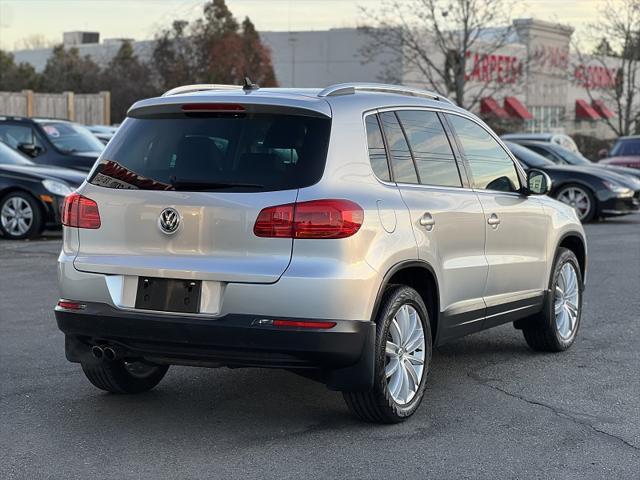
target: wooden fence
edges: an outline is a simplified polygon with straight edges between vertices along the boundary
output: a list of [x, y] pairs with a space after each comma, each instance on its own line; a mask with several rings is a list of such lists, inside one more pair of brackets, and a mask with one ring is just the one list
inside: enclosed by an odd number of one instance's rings
[[0, 116], [42, 117], [66, 119], [85, 124], [110, 124], [110, 92], [105, 91], [94, 94], [77, 94], [73, 92], [53, 93], [37, 93], [30, 90], [25, 90], [21, 92], [0, 92]]

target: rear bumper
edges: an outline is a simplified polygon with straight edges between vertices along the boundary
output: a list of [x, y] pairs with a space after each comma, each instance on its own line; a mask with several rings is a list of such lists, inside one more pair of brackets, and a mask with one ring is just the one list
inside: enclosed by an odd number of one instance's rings
[[122, 311], [105, 304], [88, 303], [82, 311], [71, 311], [57, 308], [55, 313], [58, 326], [66, 336], [66, 357], [73, 363], [91, 359], [90, 347], [97, 344], [107, 344], [118, 347], [123, 358], [142, 359], [159, 363], [204, 366], [259, 367], [314, 371], [332, 390], [355, 391], [369, 388], [373, 383], [375, 325], [369, 321], [335, 320], [336, 324], [332, 329], [282, 328], [257, 324], [257, 320], [271, 318], [254, 315], [227, 315], [216, 318], [208, 318]]

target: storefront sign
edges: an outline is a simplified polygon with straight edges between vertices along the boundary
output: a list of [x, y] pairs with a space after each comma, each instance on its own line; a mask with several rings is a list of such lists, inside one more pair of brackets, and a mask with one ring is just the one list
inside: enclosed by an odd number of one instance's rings
[[476, 81], [486, 83], [494, 82], [501, 83], [516, 83], [521, 73], [522, 68], [520, 63], [516, 57], [510, 55], [474, 53], [467, 51], [466, 56], [468, 64], [472, 65], [471, 71], [465, 75], [465, 80]]
[[618, 73], [618, 68], [608, 68], [603, 66], [595, 65], [586, 66], [582, 64], [575, 67], [574, 76], [577, 84], [586, 88], [599, 89], [603, 89], [616, 88]]

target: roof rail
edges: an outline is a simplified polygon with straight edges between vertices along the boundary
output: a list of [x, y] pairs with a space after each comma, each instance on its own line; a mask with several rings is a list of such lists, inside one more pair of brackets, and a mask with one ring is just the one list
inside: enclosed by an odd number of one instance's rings
[[190, 93], [199, 91], [216, 90], [242, 90], [243, 87], [240, 85], [216, 84], [195, 84], [191, 85], [187, 85], [176, 87], [165, 92], [162, 96], [170, 96], [179, 94]]
[[375, 92], [390, 93], [432, 99], [430, 100], [444, 101], [453, 104], [450, 99], [437, 93], [415, 88], [398, 85], [375, 83], [365, 83], [356, 82], [352, 83], [342, 83], [329, 86], [322, 90], [318, 95], [319, 97], [349, 95], [354, 94], [359, 91], [368, 92]]

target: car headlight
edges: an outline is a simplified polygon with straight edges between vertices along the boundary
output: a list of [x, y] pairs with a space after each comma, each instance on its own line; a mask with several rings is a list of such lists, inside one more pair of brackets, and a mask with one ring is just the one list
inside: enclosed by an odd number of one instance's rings
[[58, 181], [46, 179], [42, 181], [42, 185], [44, 186], [46, 190], [55, 195], [61, 196], [65, 196], [73, 192], [73, 189], [66, 184]]
[[616, 183], [605, 181], [603, 181], [604, 185], [610, 190], [615, 193], [620, 194], [626, 194], [633, 193], [631, 189], [622, 185]]

